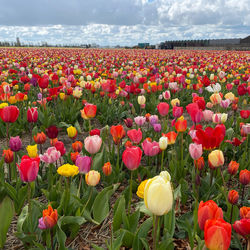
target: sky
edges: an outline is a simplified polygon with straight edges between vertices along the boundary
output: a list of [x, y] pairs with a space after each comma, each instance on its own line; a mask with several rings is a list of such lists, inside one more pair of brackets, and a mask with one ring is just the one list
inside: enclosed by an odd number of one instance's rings
[[243, 38], [250, 35], [250, 7], [249, 0], [105, 0], [0, 0], [0, 41], [15, 41], [17, 36], [22, 43], [37, 43], [46, 42], [50, 44], [91, 44], [95, 43], [104, 46], [108, 45], [113, 46], [119, 45], [124, 46], [129, 46], [136, 45], [141, 42], [147, 42], [151, 44], [158, 44], [163, 41], [170, 40], [208, 39], [227, 38]]

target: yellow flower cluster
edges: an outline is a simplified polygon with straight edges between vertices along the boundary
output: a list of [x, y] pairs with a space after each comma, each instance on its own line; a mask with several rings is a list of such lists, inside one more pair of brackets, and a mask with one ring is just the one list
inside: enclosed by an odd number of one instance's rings
[[78, 174], [79, 172], [79, 170], [77, 166], [69, 164], [65, 164], [61, 166], [57, 169], [57, 173], [60, 175], [67, 177], [72, 177]]

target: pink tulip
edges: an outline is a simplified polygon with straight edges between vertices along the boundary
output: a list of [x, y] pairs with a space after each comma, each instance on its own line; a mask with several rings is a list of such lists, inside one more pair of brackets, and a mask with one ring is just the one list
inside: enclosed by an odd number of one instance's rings
[[202, 155], [203, 151], [202, 153], [202, 144], [198, 144], [192, 143], [189, 145], [189, 152], [193, 160], [195, 160], [199, 159]]
[[163, 97], [165, 100], [169, 100], [171, 98], [170, 91], [166, 90], [168, 91], [166, 91], [162, 93]]
[[182, 116], [183, 112], [183, 107], [174, 106], [173, 109], [173, 116], [176, 118], [180, 118], [178, 117]]
[[56, 148], [57, 147], [49, 147], [46, 152], [42, 155], [40, 154], [39, 156], [41, 161], [42, 161], [49, 164], [52, 163], [56, 162], [61, 156], [60, 150], [59, 152]]
[[91, 157], [85, 156], [78, 156], [76, 160], [75, 164], [79, 169], [79, 173], [83, 173], [85, 174], [89, 172], [91, 167], [92, 161]]
[[212, 117], [214, 113], [212, 112], [214, 111], [208, 110], [204, 110], [203, 113], [203, 117], [204, 121], [208, 122], [212, 120]]
[[133, 147], [126, 148], [122, 156], [122, 160], [125, 166], [130, 170], [134, 170], [138, 168], [140, 164], [142, 155], [142, 152], [140, 148], [138, 147], [133, 146]]
[[161, 116], [166, 116], [168, 114], [169, 110], [169, 104], [164, 102], [162, 102], [157, 105], [158, 112], [159, 112]]
[[98, 152], [100, 149], [102, 144], [102, 140], [100, 136], [96, 135], [92, 136], [87, 136], [89, 137], [85, 138], [84, 143], [85, 148], [90, 154], [94, 154]]
[[142, 144], [142, 147], [144, 151], [144, 154], [148, 156], [153, 156], [157, 155], [160, 151], [159, 143], [154, 141], [155, 142], [150, 142], [149, 140], [145, 139]]
[[127, 134], [131, 141], [136, 144], [139, 144], [142, 139], [142, 133], [140, 127], [138, 130], [134, 129], [128, 131]]
[[227, 100], [222, 100], [220, 104], [221, 107], [224, 108], [228, 108], [231, 103], [231, 100], [229, 99], [225, 99]]
[[146, 118], [142, 116], [138, 116], [134, 118], [135, 123], [139, 126], [141, 126], [145, 123], [146, 119]]

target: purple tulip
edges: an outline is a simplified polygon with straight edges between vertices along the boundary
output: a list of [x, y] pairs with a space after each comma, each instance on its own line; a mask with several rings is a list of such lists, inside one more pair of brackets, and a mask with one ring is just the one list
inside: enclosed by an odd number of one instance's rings
[[17, 152], [21, 149], [22, 145], [22, 142], [19, 136], [15, 136], [17, 137], [11, 137], [9, 142], [9, 146], [10, 148], [13, 152]]
[[158, 124], [153, 124], [154, 131], [156, 132], [160, 132], [161, 130], [161, 124], [160, 124], [156, 123]]
[[39, 220], [38, 228], [42, 230], [48, 229], [47, 228], [44, 222], [43, 218], [42, 216]]
[[158, 116], [156, 115], [152, 115], [149, 117], [149, 121], [152, 126], [153, 126], [153, 125], [158, 123]]
[[90, 171], [92, 162], [92, 158], [87, 156], [78, 156], [76, 160], [75, 164], [79, 169], [79, 173], [85, 174], [89, 172]]

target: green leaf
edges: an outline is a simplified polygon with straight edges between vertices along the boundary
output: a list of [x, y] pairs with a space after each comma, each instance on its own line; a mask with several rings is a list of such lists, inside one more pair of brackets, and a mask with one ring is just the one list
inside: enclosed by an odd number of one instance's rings
[[67, 128], [71, 126], [71, 124], [68, 124], [64, 122], [60, 122], [58, 125], [59, 129], [60, 128], [66, 127]]
[[27, 195], [28, 186], [26, 185], [20, 189], [19, 190], [17, 195], [18, 201], [17, 211], [18, 215], [20, 213], [24, 203], [26, 199]]
[[129, 249], [132, 245], [134, 240], [134, 234], [129, 231], [125, 229], [121, 229], [118, 231], [116, 231], [120, 233], [118, 234], [125, 234], [123, 235], [123, 239], [122, 241], [124, 246], [129, 247]]
[[61, 224], [63, 220], [64, 217], [61, 217], [57, 222], [56, 230], [56, 234], [57, 240], [59, 244], [59, 250], [66, 250], [65, 244], [66, 240], [66, 237], [67, 239], [66, 235], [61, 228]]
[[115, 187], [111, 186], [104, 188], [96, 197], [92, 207], [93, 215], [94, 220], [98, 222], [99, 224], [108, 216], [109, 212], [109, 200], [111, 196], [115, 191], [117, 187], [117, 184]]
[[12, 200], [7, 196], [6, 196], [2, 202], [0, 204], [0, 222], [1, 220], [0, 227], [0, 248], [3, 248], [6, 240], [6, 236], [11, 222], [13, 218], [15, 210], [14, 207]]
[[103, 250], [105, 249], [94, 244], [91, 244], [92, 247], [96, 250]]
[[[125, 212], [125, 200], [124, 196], [121, 196], [117, 201], [118, 203], [115, 204], [114, 212], [113, 223], [113, 228], [114, 232], [118, 230], [120, 227], [122, 223], [122, 214], [126, 213]], [[116, 204], [117, 204], [117, 208], [116, 209]]]
[[28, 205], [26, 205], [22, 210], [22, 211], [19, 217], [18, 216], [17, 227], [17, 232], [23, 232], [23, 225], [26, 219], [27, 219], [28, 213]]
[[164, 216], [164, 230], [166, 230], [169, 234], [171, 238], [174, 236], [175, 228], [175, 212], [173, 208], [170, 212], [165, 215]]
[[77, 130], [80, 134], [82, 132], [81, 129], [80, 125], [78, 121], [76, 121], [74, 125], [74, 126]]
[[130, 228], [130, 232], [135, 233], [138, 223], [140, 216], [140, 211], [138, 210], [136, 210], [136, 212], [130, 215], [128, 219], [129, 221]]
[[84, 217], [76, 216], [64, 216], [61, 221], [61, 225], [74, 224], [82, 225], [83, 224], [87, 221], [86, 220]]
[[94, 170], [98, 170], [99, 172], [104, 164], [104, 159], [103, 161], [104, 154], [102, 150], [101, 152], [97, 153], [93, 159], [93, 165], [92, 163], [93, 169]]

